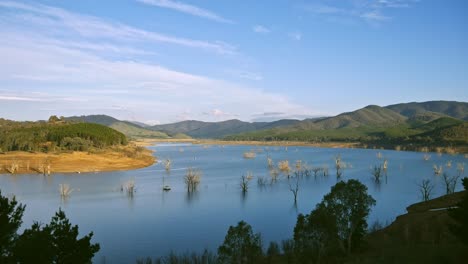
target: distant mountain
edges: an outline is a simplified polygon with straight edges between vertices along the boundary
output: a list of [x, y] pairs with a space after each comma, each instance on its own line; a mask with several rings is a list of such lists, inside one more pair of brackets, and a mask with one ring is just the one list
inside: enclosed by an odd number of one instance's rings
[[427, 102], [415, 102], [390, 105], [384, 108], [392, 110], [405, 116], [409, 118], [416, 115], [425, 113], [429, 112], [441, 114], [455, 118], [464, 120], [468, 121], [468, 102], [444, 101], [429, 101]]
[[254, 131], [264, 129], [270, 129], [280, 127], [293, 125], [300, 122], [299, 120], [285, 119], [272, 122], [246, 122], [235, 119], [219, 122], [206, 122], [191, 120], [170, 124], [160, 125], [156, 125], [148, 128], [158, 131], [162, 131], [173, 134], [178, 133], [183, 133], [196, 138], [222, 138], [229, 135]]
[[104, 115], [88, 115], [86, 116], [78, 116], [66, 117], [65, 120], [71, 121], [91, 123], [99, 124], [107, 126], [112, 128], [124, 134], [128, 137], [133, 138], [157, 138], [162, 139], [173, 138], [166, 133], [158, 131], [147, 129], [128, 121], [121, 121], [117, 119], [110, 116]]
[[464, 146], [468, 143], [468, 122], [462, 120], [468, 115], [467, 103], [440, 101], [433, 102], [401, 104], [385, 107], [371, 105], [355, 111], [341, 114], [331, 117], [314, 120], [304, 120], [289, 126], [280, 126], [272, 129], [251, 131], [227, 137], [228, 140], [258, 140], [262, 141], [281, 140], [322, 142], [320, 141], [355, 141], [386, 145], [394, 145], [405, 144], [413, 147], [427, 145], [449, 146], [453, 145]]
[[126, 120], [125, 122], [128, 122], [141, 127], [144, 128], [151, 126], [147, 124], [142, 122], [136, 121], [130, 121]]
[[379, 106], [374, 105], [370, 105], [364, 108], [351, 112], [342, 114], [313, 122], [319, 129], [329, 129], [350, 128], [354, 128], [364, 126], [373, 126], [386, 127], [404, 123], [408, 118], [393, 111]]

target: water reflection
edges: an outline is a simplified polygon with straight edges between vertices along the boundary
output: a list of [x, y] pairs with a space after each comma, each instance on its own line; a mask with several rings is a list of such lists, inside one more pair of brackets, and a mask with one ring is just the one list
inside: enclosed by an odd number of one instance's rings
[[186, 192], [185, 198], [187, 205], [191, 205], [193, 202], [198, 200], [199, 198], [199, 192], [197, 191], [189, 191], [191, 192]]

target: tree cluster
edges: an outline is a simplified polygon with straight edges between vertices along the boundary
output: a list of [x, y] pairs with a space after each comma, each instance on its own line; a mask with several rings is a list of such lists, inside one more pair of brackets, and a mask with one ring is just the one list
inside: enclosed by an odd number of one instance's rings
[[86, 151], [91, 147], [100, 148], [116, 145], [126, 144], [127, 142], [125, 135], [111, 128], [102, 125], [89, 123], [67, 123], [54, 121], [49, 123], [41, 122], [5, 122], [0, 122], [0, 151], [42, 151], [46, 152], [59, 149]]
[[29, 228], [24, 230], [22, 234], [17, 233], [22, 223], [22, 217], [26, 206], [17, 203], [15, 198], [12, 199], [2, 196], [0, 191], [0, 263], [32, 263], [43, 264], [56, 263], [91, 263], [94, 254], [98, 252], [100, 248], [99, 244], [92, 244], [91, 241], [93, 234], [92, 232], [82, 238], [78, 238], [79, 231], [77, 225], [73, 226], [69, 221], [63, 211], [59, 210], [52, 218], [50, 223], [45, 225], [36, 222]]

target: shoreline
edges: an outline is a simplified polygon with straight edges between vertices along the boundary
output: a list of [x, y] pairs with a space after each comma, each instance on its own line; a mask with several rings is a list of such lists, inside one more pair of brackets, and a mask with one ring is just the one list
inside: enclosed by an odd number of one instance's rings
[[139, 146], [149, 146], [153, 145], [157, 143], [190, 143], [200, 145], [206, 144], [215, 145], [241, 145], [264, 146], [309, 146], [313, 147], [336, 148], [351, 148], [356, 147], [361, 143], [355, 142], [337, 142], [315, 143], [296, 141], [231, 141], [211, 139], [144, 139], [135, 141], [135, 144]]
[[34, 153], [19, 151], [8, 152], [0, 155], [0, 174], [7, 174], [11, 175], [20, 174], [45, 174], [45, 175], [57, 173], [81, 173], [98, 172], [121, 171], [138, 169], [150, 166], [156, 162], [156, 158], [152, 154], [153, 152], [146, 148], [139, 147], [135, 145], [116, 147], [109, 149], [92, 152], [80, 152], [76, 151], [72, 152], [40, 153]]
[[426, 153], [456, 154], [463, 155], [468, 158], [468, 148], [464, 147], [434, 147], [430, 149], [426, 147], [421, 147], [413, 149], [411, 148], [395, 147], [391, 148], [377, 147], [376, 145], [370, 146], [367, 144], [363, 144], [359, 142], [325, 142], [317, 143], [298, 141], [232, 141], [212, 139], [142, 139], [133, 142], [139, 146], [150, 146], [159, 143], [189, 143], [201, 145], [205, 144], [214, 145], [234, 145], [269, 146], [303, 146], [327, 148], [346, 148], [369, 149], [383, 150], [404, 151]]

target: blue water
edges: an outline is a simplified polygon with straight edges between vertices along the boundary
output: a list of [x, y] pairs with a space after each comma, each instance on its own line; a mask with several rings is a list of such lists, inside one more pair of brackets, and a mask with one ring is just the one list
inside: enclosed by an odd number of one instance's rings
[[[46, 223], [59, 208], [63, 209], [73, 224], [78, 224], [82, 235], [94, 231], [93, 241], [100, 243], [101, 249], [93, 261], [97, 263], [134, 263], [137, 258], [154, 257], [166, 254], [171, 250], [182, 252], [190, 250], [200, 251], [206, 248], [215, 251], [222, 242], [229, 226], [243, 220], [251, 224], [255, 232], [261, 232], [265, 244], [272, 240], [278, 241], [292, 237], [292, 233], [298, 213], [309, 213], [337, 181], [334, 169], [334, 157], [339, 154], [347, 166], [341, 179], [358, 179], [366, 185], [370, 194], [376, 199], [377, 204], [373, 209], [368, 222], [391, 222], [399, 215], [405, 213], [407, 206], [421, 200], [418, 185], [423, 179], [430, 179], [435, 186], [434, 197], [444, 195], [445, 189], [441, 176], [434, 176], [432, 165], [444, 165], [444, 172], [457, 175], [457, 164], [468, 161], [462, 156], [431, 154], [430, 160], [424, 161], [422, 153], [359, 149], [339, 149], [304, 147], [274, 147], [197, 145], [183, 144], [162, 144], [150, 147], [161, 162], [167, 158], [172, 159], [172, 168], [168, 174], [161, 163], [142, 169], [132, 171], [97, 173], [38, 175], [0, 175], [0, 187], [3, 195], [15, 195], [20, 202], [27, 205], [22, 228], [28, 227], [35, 221]], [[328, 166], [329, 176], [303, 178], [300, 182], [298, 201], [296, 207], [285, 176], [280, 174], [278, 182], [261, 187], [257, 185], [257, 176], [271, 177], [267, 166], [267, 154], [277, 163], [282, 160], [288, 160], [292, 169], [297, 159], [310, 166]], [[203, 173], [197, 192], [187, 195], [184, 179], [187, 167], [195, 167]], [[388, 176], [378, 184], [372, 179], [371, 166], [381, 164], [384, 159], [388, 159]], [[243, 196], [240, 186], [240, 177], [251, 171], [254, 177], [250, 182], [248, 192]], [[136, 192], [132, 197], [120, 191], [120, 186], [128, 180], [135, 180]], [[74, 190], [67, 200], [61, 199], [58, 189], [61, 183], [69, 184]], [[243, 152], [261, 149], [255, 159], [243, 159]], [[167, 193], [162, 190], [163, 183], [173, 189]], [[450, 168], [445, 165], [450, 159], [453, 163]], [[462, 185], [458, 183], [456, 190], [462, 190]], [[376, 157], [379, 151], [383, 158]]]

